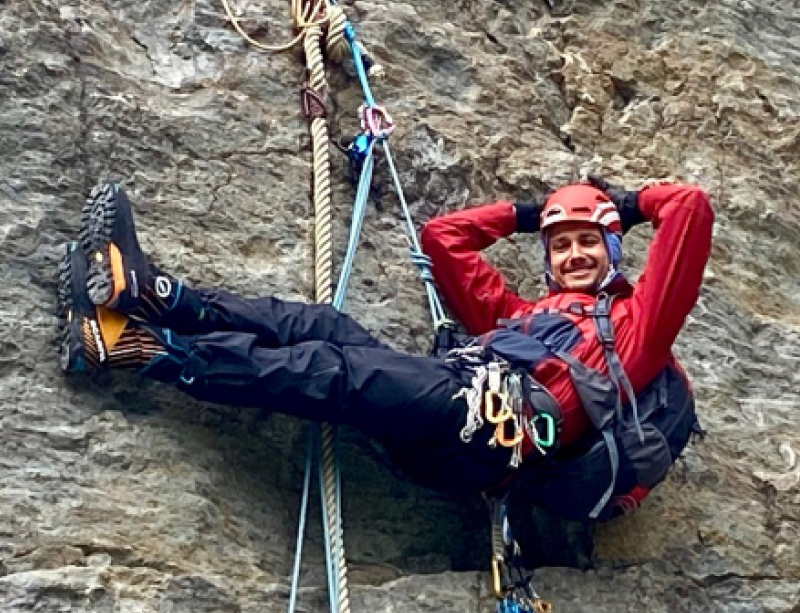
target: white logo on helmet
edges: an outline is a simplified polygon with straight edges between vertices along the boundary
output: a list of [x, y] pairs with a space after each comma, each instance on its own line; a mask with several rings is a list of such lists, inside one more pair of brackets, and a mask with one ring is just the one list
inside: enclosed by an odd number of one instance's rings
[[167, 277], [163, 276], [158, 276], [155, 281], [155, 291], [157, 296], [163, 299], [169, 298], [172, 290], [172, 283]]
[[600, 202], [592, 215], [592, 221], [598, 223], [602, 226], [608, 227], [615, 223], [621, 223], [618, 211], [616, 205], [612, 202]]
[[598, 204], [591, 217], [591, 221], [599, 224], [608, 227], [614, 223], [620, 223], [620, 218], [616, 206], [611, 202], [604, 202]]
[[567, 213], [565, 207], [560, 204], [555, 204], [547, 208], [544, 214], [544, 218], [541, 225], [544, 228], [552, 224], [567, 220]]

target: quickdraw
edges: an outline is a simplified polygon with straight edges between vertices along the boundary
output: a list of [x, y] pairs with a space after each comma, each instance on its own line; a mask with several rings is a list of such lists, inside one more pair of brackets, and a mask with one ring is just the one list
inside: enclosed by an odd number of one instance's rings
[[552, 613], [552, 605], [540, 597], [532, 585], [532, 577], [523, 573], [521, 562], [521, 552], [518, 544], [514, 539], [508, 522], [506, 498], [493, 498], [488, 500], [492, 519], [492, 547], [493, 553], [491, 563], [493, 592], [497, 599], [497, 613]]
[[488, 422], [494, 426], [494, 432], [488, 443], [492, 447], [500, 447], [512, 449], [509, 467], [518, 468], [523, 460], [522, 449], [526, 433], [534, 448], [543, 456], [555, 447], [557, 426], [555, 418], [549, 414], [537, 411], [529, 406], [523, 378], [528, 376], [520, 371], [511, 371], [508, 363], [497, 358], [489, 359], [483, 347], [468, 347], [449, 351], [447, 359], [451, 362], [459, 362], [462, 367], [474, 372], [469, 386], [461, 389], [453, 398], [465, 398], [468, 407], [465, 426], [461, 430], [460, 437], [463, 442], [471, 443], [474, 433]]
[[486, 420], [495, 425], [495, 431], [488, 444], [493, 447], [499, 446], [512, 449], [512, 454], [508, 465], [513, 468], [519, 467], [522, 461], [522, 446], [525, 436], [524, 424], [526, 420], [526, 404], [522, 389], [519, 373], [509, 372], [508, 364], [493, 360], [488, 366], [487, 387], [484, 396], [484, 409]]

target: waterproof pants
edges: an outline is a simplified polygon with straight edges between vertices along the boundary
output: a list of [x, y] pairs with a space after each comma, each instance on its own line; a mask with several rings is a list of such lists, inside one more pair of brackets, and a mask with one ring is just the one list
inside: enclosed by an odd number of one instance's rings
[[[463, 399], [453, 399], [460, 389], [469, 384], [470, 375], [438, 358], [409, 355], [392, 349], [379, 342], [354, 320], [330, 306], [289, 302], [273, 298], [244, 299], [226, 291], [184, 290], [192, 293], [183, 298], [202, 302], [203, 319], [182, 316], [179, 308], [161, 323], [169, 325], [169, 352], [185, 365], [177, 387], [198, 400], [260, 408], [310, 419], [354, 426], [385, 445], [400, 469], [417, 482], [440, 490], [478, 492], [500, 483], [508, 472], [509, 449], [488, 447], [489, 427], [480, 430], [469, 445], [462, 442], [458, 436], [465, 423], [466, 405]], [[157, 367], [143, 371], [159, 379]]]

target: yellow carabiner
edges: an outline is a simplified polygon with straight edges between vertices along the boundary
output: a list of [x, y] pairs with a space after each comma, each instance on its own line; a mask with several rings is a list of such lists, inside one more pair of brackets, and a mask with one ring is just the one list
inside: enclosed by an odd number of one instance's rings
[[553, 609], [552, 604], [539, 598], [534, 599], [534, 609], [536, 613], [552, 613]]
[[[491, 423], [500, 424], [512, 418], [513, 414], [507, 403], [507, 395], [503, 393], [487, 390], [485, 394], [484, 402], [486, 419]], [[499, 399], [499, 409], [495, 400], [495, 399]]]
[[504, 564], [503, 560], [493, 556], [491, 563], [492, 569], [492, 576], [493, 590], [497, 598], [501, 599], [506, 596], [506, 591], [503, 584], [504, 582], [501, 576], [501, 564]]
[[524, 437], [523, 429], [516, 426], [515, 422], [514, 436], [510, 438], [506, 438], [506, 428], [507, 422], [501, 422], [503, 423], [498, 423], [495, 432], [494, 439], [500, 446], [508, 448], [513, 447], [521, 443]]

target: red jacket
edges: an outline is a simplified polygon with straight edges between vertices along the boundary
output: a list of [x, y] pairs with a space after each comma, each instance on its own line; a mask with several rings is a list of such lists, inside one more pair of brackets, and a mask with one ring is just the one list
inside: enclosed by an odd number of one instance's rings
[[[671, 348], [686, 318], [698, 299], [704, 269], [710, 254], [714, 216], [706, 194], [698, 187], [686, 185], [657, 185], [642, 189], [638, 201], [641, 212], [652, 224], [655, 231], [644, 270], [631, 292], [614, 300], [611, 316], [616, 336], [616, 348], [635, 392], [643, 390], [667, 364], [675, 361]], [[503, 275], [484, 260], [479, 251], [516, 231], [516, 217], [512, 202], [503, 201], [453, 213], [427, 222], [422, 233], [422, 247], [433, 262], [433, 273], [448, 305], [470, 334], [481, 335], [496, 329], [499, 319], [519, 317], [551, 308], [565, 308], [572, 303], [594, 304], [595, 296], [577, 292], [557, 292], [537, 301], [529, 301], [508, 290]], [[579, 439], [591, 426], [569, 377], [566, 363], [553, 357], [537, 365], [531, 373], [558, 401], [564, 414], [562, 445]], [[570, 352], [591, 368], [607, 372], [603, 350], [597, 338], [591, 318], [565, 313], [580, 329], [584, 339]]]

